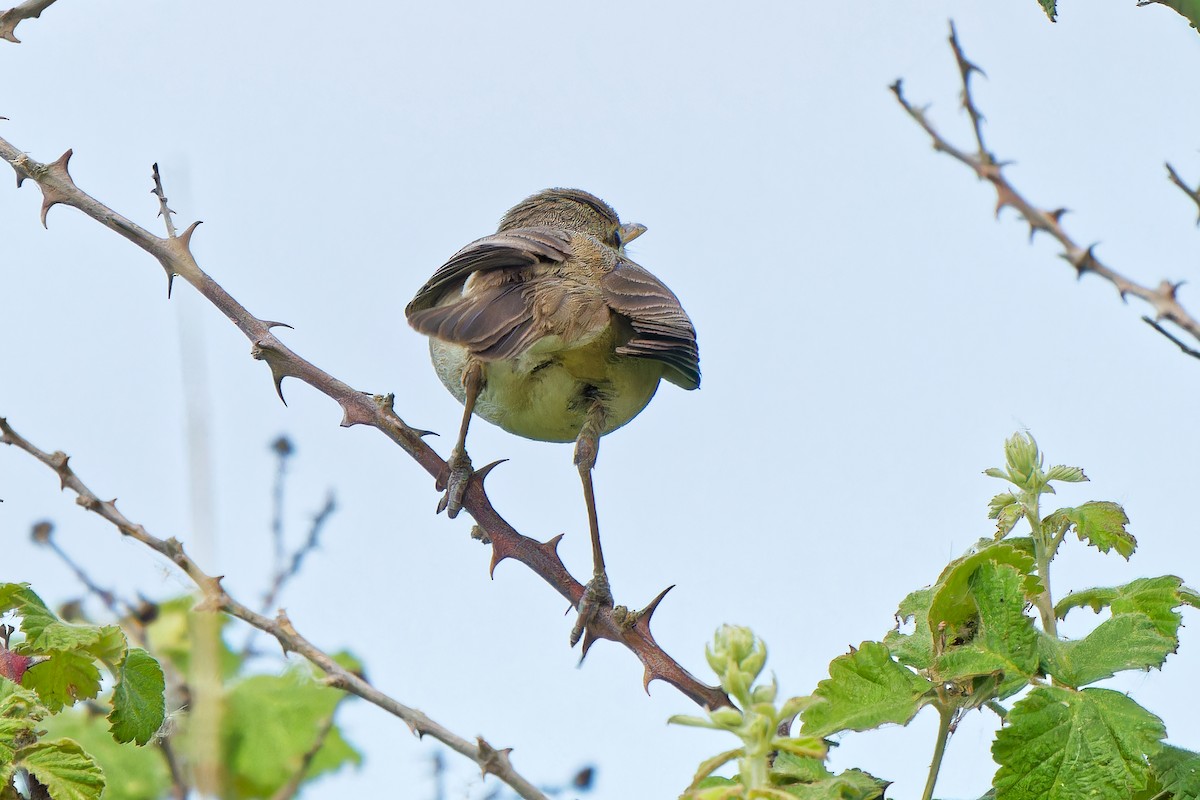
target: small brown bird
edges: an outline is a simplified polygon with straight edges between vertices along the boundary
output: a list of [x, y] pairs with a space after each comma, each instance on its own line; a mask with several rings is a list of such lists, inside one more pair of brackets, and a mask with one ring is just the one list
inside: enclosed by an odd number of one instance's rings
[[498, 232], [467, 245], [433, 274], [405, 310], [410, 325], [429, 337], [432, 361], [441, 381], [465, 406], [460, 432], [439, 487], [446, 489], [438, 509], [456, 517], [473, 470], [464, 445], [472, 412], [522, 438], [576, 443], [574, 459], [583, 483], [594, 557], [594, 576], [580, 605], [580, 617], [571, 638], [574, 645], [598, 605], [612, 604], [600, 544], [591, 472], [596, 460], [599, 437], [625, 425], [646, 406], [663, 378], [689, 391], [700, 386], [698, 351], [694, 327], [674, 294], [652, 274], [626, 257], [623, 246], [647, 230], [637, 223], [622, 224], [612, 207], [586, 191], [548, 188], [512, 207], [500, 221]]

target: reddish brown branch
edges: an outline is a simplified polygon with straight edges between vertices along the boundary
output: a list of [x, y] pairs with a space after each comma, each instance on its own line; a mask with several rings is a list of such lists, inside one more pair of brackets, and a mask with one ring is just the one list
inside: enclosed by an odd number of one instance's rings
[[[997, 192], [996, 215], [1005, 207], [1013, 207], [1030, 226], [1030, 238], [1039, 231], [1049, 234], [1063, 247], [1062, 258], [1071, 264], [1080, 278], [1087, 273], [1094, 274], [1112, 283], [1123, 301], [1132, 296], [1151, 304], [1156, 322], [1168, 321], [1179, 327], [1194, 339], [1200, 342], [1200, 323], [1178, 302], [1177, 293], [1181, 283], [1163, 280], [1154, 288], [1137, 283], [1103, 263], [1095, 254], [1093, 245], [1083, 246], [1068, 235], [1061, 223], [1065, 208], [1043, 209], [1033, 204], [1009, 182], [1003, 172], [1005, 166], [984, 146], [980, 125], [982, 118], [971, 94], [970, 74], [979, 70], [964, 55], [952, 24], [950, 42], [957, 62], [963, 87], [962, 104], [971, 119], [976, 143], [975, 153], [954, 146], [935, 129], [927, 118], [926, 109], [912, 105], [903, 94], [902, 81], [898, 80], [889, 87], [904, 109], [931, 139], [935, 151], [943, 152], [971, 169], [979, 179], [989, 181]], [[1178, 179], [1177, 183], [1200, 205], [1200, 199]]]
[[0, 13], [0, 38], [13, 43], [21, 43], [15, 35], [15, 29], [20, 22], [26, 19], [34, 19], [39, 17], [44, 10], [57, 0], [27, 0], [27, 1], [4, 11]]
[[255, 612], [229, 595], [221, 584], [222, 576], [209, 576], [185, 553], [183, 545], [174, 537], [164, 540], [152, 535], [141, 525], [130, 520], [117, 508], [115, 500], [103, 501], [83, 482], [69, 465], [69, 457], [61, 452], [49, 453], [41, 450], [15, 432], [6, 419], [0, 417], [0, 442], [20, 449], [48, 466], [59, 476], [61, 487], [75, 493], [78, 504], [114, 525], [121, 533], [146, 545], [166, 557], [187, 575], [200, 590], [203, 598], [196, 610], [213, 612], [220, 611], [240, 619], [274, 637], [285, 652], [295, 652], [322, 670], [327, 684], [360, 697], [403, 720], [413, 732], [421, 736], [429, 735], [477, 763], [486, 772], [491, 772], [528, 800], [547, 800], [543, 793], [512, 769], [507, 756], [497, 759], [497, 751], [457, 736], [419, 711], [403, 704], [375, 688], [363, 678], [342, 666], [295, 630], [285, 612], [281, 611], [272, 619]]
[[[79, 189], [68, 172], [71, 150], [51, 164], [38, 163], [0, 137], [0, 154], [17, 172], [19, 186], [25, 179], [36, 181], [43, 194], [41, 217], [45, 225], [47, 211], [57, 203], [72, 206], [123, 236], [156, 258], [171, 280], [178, 275], [214, 305], [252, 342], [251, 356], [268, 364], [280, 399], [284, 377], [299, 379], [337, 402], [343, 411], [342, 426], [365, 425], [379, 429], [435, 478], [445, 471], [445, 461], [421, 439], [426, 432], [409, 427], [393, 410], [393, 395], [373, 396], [358, 391], [299, 356], [273, 334], [272, 329], [283, 324], [256, 318], [197, 265], [189, 246], [198, 222], [192, 224], [180, 235], [160, 239]], [[641, 612], [631, 614], [622, 608], [600, 610], [589, 625], [590, 640], [601, 638], [623, 643], [644, 665], [644, 686], [655, 680], [665, 680], [701, 706], [713, 708], [731, 704], [721, 689], [703, 684], [664, 652], [649, 632], [649, 620], [658, 600]], [[482, 486], [486, 470], [481, 470], [471, 479], [463, 503], [493, 545], [492, 566], [507, 557], [525, 564], [577, 608], [583, 593], [583, 585], [572, 577], [557, 554], [554, 542], [542, 543], [517, 533], [494, 509]], [[155, 191], [164, 207], [160, 184]]]

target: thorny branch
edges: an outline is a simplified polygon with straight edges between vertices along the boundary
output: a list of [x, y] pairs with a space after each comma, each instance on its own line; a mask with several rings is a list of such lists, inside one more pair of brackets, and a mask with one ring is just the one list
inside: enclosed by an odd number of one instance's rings
[[[342, 426], [369, 425], [386, 435], [436, 479], [446, 471], [446, 462], [421, 439], [429, 432], [409, 427], [393, 410], [393, 395], [373, 396], [359, 391], [310, 363], [285, 345], [271, 330], [285, 324], [257, 318], [198, 266], [189, 246], [199, 222], [192, 223], [180, 235], [159, 238], [79, 189], [68, 172], [71, 150], [49, 165], [35, 161], [0, 137], [0, 156], [16, 170], [19, 187], [26, 178], [37, 183], [42, 192], [41, 219], [45, 227], [47, 211], [57, 203], [75, 207], [155, 257], [168, 275], [168, 291], [175, 275], [181, 277], [217, 308], [252, 342], [251, 356], [267, 363], [281, 400], [284, 377], [298, 378], [337, 402], [343, 411]], [[662, 592], [640, 611], [632, 612], [622, 607], [600, 609], [590, 622], [583, 643], [583, 654], [600, 637], [625, 644], [642, 662], [644, 688], [653, 680], [665, 680], [698, 704], [711, 709], [731, 704], [722, 690], [703, 684], [661, 649], [649, 629], [650, 618], [667, 591]], [[470, 481], [462, 503], [492, 547], [491, 571], [507, 557], [525, 564], [578, 609], [585, 587], [568, 572], [556, 550], [561, 535], [544, 542], [521, 535], [496, 512], [483, 488], [484, 479], [496, 463], [478, 470]]]
[[[1189, 197], [1197, 206], [1199, 212], [1200, 212], [1200, 186], [1194, 189], [1189, 187], [1170, 163], [1165, 163], [1169, 179]], [[1198, 212], [1197, 225], [1200, 225], [1200, 213]]]
[[324, 672], [326, 684], [358, 696], [401, 719], [419, 736], [429, 735], [477, 763], [485, 773], [492, 773], [528, 800], [546, 800], [544, 794], [514, 770], [508, 757], [508, 750], [495, 750], [480, 737], [475, 744], [454, 734], [419, 711], [401, 703], [372, 686], [366, 679], [342, 666], [296, 631], [285, 612], [281, 611], [272, 619], [255, 612], [229, 595], [221, 584], [222, 576], [209, 576], [185, 552], [183, 545], [173, 537], [165, 540], [152, 535], [141, 525], [133, 522], [117, 509], [115, 500], [103, 501], [83, 482], [69, 465], [69, 457], [62, 452], [46, 453], [15, 432], [6, 419], [0, 417], [0, 443], [15, 446], [50, 467], [59, 477], [62, 488], [69, 489], [77, 495], [76, 503], [108, 521], [122, 533], [146, 545], [169, 559], [197, 585], [203, 597], [196, 610], [223, 612], [242, 620], [274, 637], [286, 653], [293, 652], [302, 656]]
[[38, 18], [44, 10], [57, 0], [28, 0], [0, 13], [0, 38], [13, 43], [21, 43], [15, 35], [15, 29], [22, 20]]
[[[1134, 295], [1153, 307], [1155, 320], [1172, 322], [1200, 342], [1200, 323], [1178, 302], [1177, 292], [1182, 283], [1162, 280], [1156, 288], [1140, 285], [1101, 262], [1094, 252], [1095, 244], [1083, 247], [1067, 234], [1060, 222], [1066, 208], [1047, 210], [1035, 206], [1010, 183], [1003, 173], [1004, 166], [985, 145], [981, 129], [982, 116], [971, 94], [970, 78], [973, 73], [982, 71], [966, 58], [951, 22], [949, 39], [959, 70], [962, 84], [961, 103], [972, 122], [976, 149], [972, 153], [954, 146], [935, 129], [928, 119], [925, 108], [912, 105], [903, 94], [902, 80], [898, 80], [889, 87], [903, 108], [929, 136], [935, 150], [946, 154], [970, 168], [979, 179], [989, 181], [997, 191], [996, 216], [1005, 207], [1013, 207], [1030, 226], [1030, 239], [1039, 231], [1047, 233], [1063, 246], [1061, 257], [1073, 267], [1080, 278], [1088, 272], [1097, 275], [1113, 284], [1123, 301]], [[1200, 189], [1190, 190], [1168, 164], [1171, 179], [1200, 206]], [[1153, 326], [1165, 334], [1162, 325]], [[1194, 355], [1189, 348], [1183, 347], [1184, 351]]]

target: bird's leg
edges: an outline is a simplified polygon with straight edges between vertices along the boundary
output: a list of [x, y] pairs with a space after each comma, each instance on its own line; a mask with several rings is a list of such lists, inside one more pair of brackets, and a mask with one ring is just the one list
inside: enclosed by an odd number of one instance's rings
[[449, 517], [454, 519], [462, 508], [462, 500], [473, 472], [472, 463], [465, 449], [465, 441], [473, 412], [482, 384], [482, 367], [479, 362], [472, 360], [464, 371], [462, 381], [464, 392], [464, 412], [457, 441], [447, 462], [446, 470], [437, 482], [437, 488], [446, 490], [438, 505], [437, 513], [446, 510]]
[[612, 606], [613, 600], [605, 569], [598, 528], [598, 522], [592, 477], [592, 472], [598, 452], [599, 438], [605, 425], [605, 410], [600, 402], [594, 400], [588, 412], [586, 421], [576, 441], [574, 460], [581, 478], [587, 510], [593, 555], [594, 571], [592, 580], [588, 582], [579, 604], [579, 616], [571, 634], [570, 642], [572, 647], [576, 644], [599, 608], [603, 606]]

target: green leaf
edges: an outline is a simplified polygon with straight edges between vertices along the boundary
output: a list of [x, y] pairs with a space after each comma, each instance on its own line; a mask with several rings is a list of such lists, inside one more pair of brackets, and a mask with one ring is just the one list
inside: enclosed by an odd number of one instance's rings
[[1147, 0], [1148, 3], [1155, 3], [1164, 5], [1174, 10], [1186, 18], [1193, 29], [1200, 29], [1200, 0]]
[[[897, 628], [887, 633], [883, 641], [899, 662], [918, 669], [927, 669], [933, 663], [933, 639], [929, 624], [929, 608], [934, 592], [934, 588], [926, 588], [912, 592], [902, 600], [896, 613]], [[899, 633], [899, 627], [910, 620], [914, 623], [914, 631], [910, 634]]]
[[1047, 471], [1045, 476], [1047, 480], [1054, 480], [1064, 482], [1085, 482], [1089, 481], [1082, 468], [1062, 465], [1054, 465]]
[[42, 653], [87, 650], [99, 644], [101, 636], [100, 630], [97, 626], [81, 625], [55, 621], [44, 626], [36, 637], [31, 637], [22, 647], [23, 652]]
[[1061, 682], [1073, 687], [1078, 687], [1110, 677], [1122, 670], [1161, 667], [1167, 655], [1177, 650], [1177, 639], [1162, 635], [1149, 618], [1141, 614], [1119, 614], [1105, 621], [1081, 640], [1069, 641], [1043, 635], [1041, 639], [1042, 658], [1045, 670]]
[[145, 745], [162, 725], [165, 717], [165, 684], [163, 672], [157, 661], [144, 650], [132, 647], [116, 673], [118, 681], [113, 691], [112, 704], [114, 709], [108, 716], [113, 737], [120, 742], [134, 741], [139, 745]]
[[887, 723], [907, 724], [922, 706], [930, 701], [934, 686], [929, 681], [893, 660], [887, 648], [878, 642], [864, 642], [858, 650], [834, 659], [830, 665], [830, 677], [820, 682], [813, 696], [819, 700], [802, 712], [803, 734], [811, 736], [824, 736], [847, 729], [860, 731], [875, 728]]
[[1003, 699], [1024, 688], [1038, 667], [1038, 634], [1030, 617], [1025, 614], [1025, 599], [1022, 589], [1025, 576], [1011, 565], [986, 562], [976, 569], [969, 581], [970, 596], [976, 604], [978, 621], [971, 639], [960, 645], [948, 646], [937, 659], [934, 669], [939, 681], [958, 682], [978, 677], [997, 675], [1001, 678], [993, 694], [977, 692], [972, 699], [980, 703], [994, 696]]
[[989, 518], [997, 520], [997, 529], [996, 538], [1002, 538], [1009, 533], [1024, 516], [1025, 512], [1015, 495], [1009, 491], [994, 496], [989, 503]]
[[935, 593], [929, 608], [929, 627], [933, 630], [941, 630], [951, 642], [963, 633], [959, 628], [976, 617], [977, 609], [974, 600], [971, 596], [970, 581], [976, 570], [985, 563], [1006, 564], [1013, 567], [1023, 576], [1021, 589], [1025, 597], [1033, 597], [1041, 592], [1041, 584], [1035, 574], [1035, 560], [1032, 554], [1013, 541], [986, 542], [977, 549], [952, 562], [945, 568], [935, 584]]
[[60, 711], [64, 705], [73, 705], [76, 701], [96, 698], [100, 688], [100, 675], [91, 655], [69, 651], [52, 653], [48, 660], [32, 667], [26, 673], [21, 684], [35, 691], [43, 704], [53, 713]]
[[1074, 528], [1079, 539], [1106, 553], [1114, 549], [1127, 560], [1136, 549], [1136, 539], [1126, 530], [1129, 520], [1121, 506], [1115, 503], [1104, 501], [1092, 501], [1077, 507], [1059, 509], [1048, 516], [1045, 521], [1047, 525], [1056, 530], [1062, 530], [1063, 523]]
[[1161, 752], [1150, 759], [1151, 767], [1163, 791], [1168, 792], [1174, 800], [1198, 800], [1200, 796], [1200, 754], [1169, 745], [1164, 745]]
[[26, 769], [47, 789], [52, 800], [98, 800], [105, 788], [105, 777], [99, 765], [74, 741], [66, 739], [39, 742], [20, 751], [16, 764]]
[[781, 752], [776, 758], [770, 776], [778, 784], [784, 787], [789, 795], [807, 800], [874, 800], [881, 797], [889, 784], [857, 769], [848, 770], [836, 776], [826, 768], [820, 759], [799, 757]]
[[1082, 590], [1066, 596], [1055, 606], [1055, 615], [1063, 620], [1071, 609], [1086, 606], [1097, 612], [1108, 606], [1114, 615], [1130, 613], [1143, 614], [1151, 620], [1161, 635], [1176, 639], [1183, 616], [1174, 610], [1179, 606], [1189, 604], [1188, 589], [1183, 586], [1180, 578], [1173, 576], [1163, 576], [1152, 578], [1141, 578], [1123, 586]]
[[1000, 766], [993, 779], [997, 800], [1127, 800], [1135, 792], [1146, 787], [1150, 775], [1147, 759], [1160, 752], [1165, 731], [1162, 721], [1123, 694], [1110, 690], [1091, 688], [1079, 692], [1057, 687], [1041, 686], [1015, 704], [1008, 714], [1006, 726], [999, 731], [992, 747], [993, 758]]
[[114, 665], [120, 663], [125, 656], [128, 649], [128, 642], [123, 631], [117, 625], [107, 625], [99, 628], [99, 637], [93, 646], [88, 648], [89, 653], [107, 665]]
[[[307, 670], [296, 668], [278, 676], [258, 675], [239, 682], [227, 695], [225, 713], [222, 719], [223, 763], [238, 795], [244, 797], [271, 795], [300, 768], [303, 757], [315, 744], [318, 730], [345, 697], [344, 693], [316, 682]], [[346, 742], [335, 726], [315, 756], [306, 774], [310, 778], [335, 770], [348, 763], [361, 764], [361, 754]]]
[[48, 609], [39, 596], [24, 584], [5, 584], [6, 588], [16, 586], [15, 590], [5, 592], [5, 597], [7, 601], [4, 605], [3, 611], [13, 610], [22, 617], [21, 630], [25, 633], [27, 641], [32, 641], [38, 638], [46, 627], [59, 622], [58, 618]]
[[78, 707], [45, 720], [51, 736], [68, 738], [77, 741], [85, 751], [93, 757], [110, 779], [104, 793], [103, 800], [160, 800], [169, 796], [171, 777], [162, 753], [156, 748], [144, 748], [116, 742], [108, 730], [108, 724], [104, 717]]
[[1051, 22], [1055, 22], [1057, 13], [1056, 6], [1056, 0], [1038, 0], [1039, 3]]

